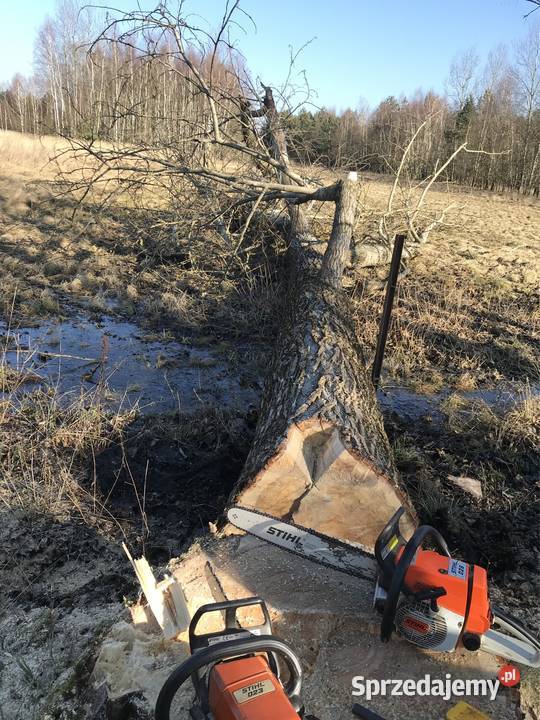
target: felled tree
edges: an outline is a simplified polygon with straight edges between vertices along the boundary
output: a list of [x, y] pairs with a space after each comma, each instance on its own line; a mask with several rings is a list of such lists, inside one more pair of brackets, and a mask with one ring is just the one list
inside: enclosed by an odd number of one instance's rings
[[[103, 144], [97, 140], [72, 140], [72, 152], [86, 164], [81, 189], [103, 185], [112, 189], [137, 186], [199, 195], [202, 203], [199, 212], [214, 220], [225, 235], [230, 232], [227, 216], [245, 206], [247, 225], [256, 213], [269, 215], [268, 206], [286, 209], [286, 217], [274, 225], [288, 238], [284, 267], [287, 274], [281, 328], [266, 381], [255, 437], [244, 469], [233, 492], [234, 500], [314, 527], [341, 538], [371, 545], [396, 506], [407, 505], [409, 525], [415, 516], [397, 474], [375, 394], [352, 322], [353, 311], [342, 285], [343, 271], [348, 264], [357, 203], [356, 172], [327, 186], [319, 186], [290, 165], [284, 128], [270, 87], [264, 87], [261, 98], [244, 72], [231, 70], [238, 66], [225, 32], [238, 6], [231, 4], [216, 35], [210, 35], [189, 25], [185, 18], [161, 5], [152, 13], [132, 12], [112, 20], [93, 47], [111, 43], [130, 48], [136, 59], [159, 64], [165, 74], [180, 75], [185, 92], [193, 95], [194, 111], [174, 121], [178, 136], [166, 134], [153, 141]], [[312, 200], [335, 203], [333, 226], [323, 255], [310, 249], [315, 242], [302, 206]], [[120, 92], [116, 105], [123, 113], [137, 111]], [[231, 237], [231, 254], [238, 250], [238, 243]]]

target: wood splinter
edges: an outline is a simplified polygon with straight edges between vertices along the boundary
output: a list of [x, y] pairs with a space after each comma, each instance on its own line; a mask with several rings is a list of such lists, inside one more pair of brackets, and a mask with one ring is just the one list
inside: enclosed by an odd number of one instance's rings
[[157, 581], [150, 565], [145, 557], [134, 559], [125, 543], [121, 544], [134, 570], [153, 615], [163, 632], [165, 639], [171, 639], [188, 629], [190, 621], [190, 615], [182, 589], [175, 577], [166, 575], [163, 580]]

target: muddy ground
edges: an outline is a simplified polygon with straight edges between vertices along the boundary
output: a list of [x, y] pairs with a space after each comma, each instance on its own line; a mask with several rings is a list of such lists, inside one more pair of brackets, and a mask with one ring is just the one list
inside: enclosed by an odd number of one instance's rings
[[[89, 204], [77, 211], [46, 176], [36, 183], [36, 163], [16, 156], [3, 167], [0, 182], [0, 219], [2, 394], [0, 401], [1, 537], [4, 553], [0, 568], [0, 719], [81, 717], [94, 703], [88, 683], [101, 633], [126, 613], [125, 604], [137, 596], [133, 573], [119, 545], [122, 539], [160, 568], [218, 519], [246, 456], [257, 419], [258, 401], [278, 322], [279, 285], [263, 263], [246, 279], [223, 267], [217, 238], [202, 237], [191, 246], [149, 230], [149, 212], [118, 205], [104, 212]], [[539, 331], [540, 205], [535, 201], [479, 194], [459, 195], [463, 207], [448, 228], [440, 229], [401, 285], [380, 394], [381, 406], [398, 465], [422, 520], [438, 526], [455, 555], [488, 566], [497, 601], [536, 629], [538, 622], [540, 528], [538, 498], [540, 478]], [[383, 291], [367, 292], [353, 269], [351, 288], [368, 364], [371, 360]], [[52, 459], [61, 461], [65, 487], [72, 481], [82, 494], [72, 488], [48, 512], [42, 498], [44, 467]], [[364, 188], [365, 223], [387, 194], [387, 183], [371, 181]], [[91, 443], [82, 444], [76, 434], [86, 432], [90, 405], [92, 426], [105, 417], [126, 417], [118, 427], [109, 419]], [[478, 479], [484, 496], [478, 500], [455, 485], [449, 476]], [[107, 716], [126, 720], [136, 712], [129, 705], [109, 707]], [[34, 438], [31, 451], [13, 438], [20, 426]], [[317, 215], [315, 222], [323, 233], [326, 220]], [[70, 411], [70, 424], [64, 425], [60, 414]]]
[[[253, 402], [225, 407], [217, 402], [189, 412], [143, 412], [125, 429], [122, 442], [113, 443], [86, 462], [88, 483], [92, 477], [119, 527], [90, 526], [73, 515], [61, 518], [13, 510], [3, 511], [2, 536], [5, 558], [0, 571], [0, 581], [7, 590], [3, 597], [1, 690], [5, 718], [44, 717], [45, 708], [55, 718], [81, 717], [81, 705], [92, 706], [89, 681], [101, 635], [125, 613], [126, 598], [132, 602], [138, 594], [135, 579], [118, 543], [125, 538], [135, 553], [144, 552], [154, 567], [163, 568], [171, 557], [179, 556], [197, 534], [208, 532], [209, 523], [217, 521], [246, 456], [256, 421], [259, 384], [252, 388]], [[489, 567], [496, 599], [533, 628], [538, 625], [538, 509], [535, 503], [538, 481], [538, 457], [521, 451], [514, 463], [498, 455], [474, 425], [468, 433], [453, 431], [441, 397], [418, 395], [408, 389], [387, 390], [381, 396], [387, 430], [394, 446], [400, 471], [420, 511], [421, 519], [440, 527], [455, 554]], [[476, 500], [447, 481], [448, 475], [473, 475], [483, 481], [484, 501]], [[139, 717], [133, 698], [120, 712], [114, 702], [106, 712], [106, 717]], [[515, 396], [503, 393], [497, 397], [501, 408], [514, 406]], [[114, 408], [118, 393], [111, 391], [109, 402]], [[40, 712], [32, 716], [36, 702]]]
[[[164, 567], [170, 558], [181, 554], [193, 537], [208, 530], [208, 523], [219, 516], [244, 459], [252, 427], [249, 420], [240, 415], [215, 412], [197, 419], [197, 439], [193, 444], [178, 441], [174, 431], [176, 422], [194, 423], [194, 417], [150, 417], [130, 428], [124, 445], [113, 445], [98, 455], [87, 475], [96, 477], [100, 492], [109, 497], [108, 508], [116, 523], [88, 523], [72, 516], [63, 519], [14, 509], [2, 511], [3, 560], [0, 569], [0, 581], [3, 588], [0, 619], [0, 693], [3, 718], [44, 717], [81, 717], [100, 637], [125, 613], [126, 598], [133, 602], [137, 597], [136, 579], [119, 543], [125, 539], [136, 554], [144, 553], [154, 567]], [[107, 717], [117, 717], [113, 707]]]

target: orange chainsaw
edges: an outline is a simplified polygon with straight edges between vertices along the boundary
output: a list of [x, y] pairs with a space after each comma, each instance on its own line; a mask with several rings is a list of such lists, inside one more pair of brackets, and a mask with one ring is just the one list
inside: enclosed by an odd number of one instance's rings
[[[192, 679], [196, 698], [190, 712], [192, 720], [311, 720], [304, 714], [300, 697], [302, 678], [301, 666], [297, 656], [289, 644], [273, 636], [271, 621], [266, 604], [258, 597], [207, 604], [198, 609], [191, 620], [189, 631], [190, 657], [171, 674], [160, 691], [155, 708], [155, 720], [170, 720], [172, 704], [175, 696], [187, 680]], [[224, 628], [217, 632], [198, 634], [197, 629], [203, 615], [221, 611], [224, 619]], [[261, 624], [242, 628], [237, 616], [238, 608], [259, 606], [263, 619]]]
[[[450, 652], [461, 646], [470, 651], [482, 650], [497, 656], [534, 667], [540, 667], [540, 642], [516, 620], [491, 604], [489, 600], [487, 574], [484, 568], [452, 558], [445, 540], [436, 529], [430, 526], [420, 526], [406, 542], [398, 526], [405, 509], [400, 508], [390, 520], [376, 541], [374, 555], [361, 546], [349, 544], [295, 524], [287, 523], [258, 511], [236, 506], [227, 509], [228, 520], [238, 528], [300, 556], [342, 572], [375, 582], [374, 608], [381, 613], [381, 641], [388, 642], [394, 630], [413, 644], [433, 651]], [[429, 540], [436, 550], [422, 549], [423, 543]]]

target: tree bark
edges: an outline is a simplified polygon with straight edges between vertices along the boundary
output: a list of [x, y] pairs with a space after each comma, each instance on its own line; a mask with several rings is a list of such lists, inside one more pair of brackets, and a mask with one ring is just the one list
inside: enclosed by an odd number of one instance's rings
[[342, 286], [343, 273], [350, 259], [350, 250], [355, 218], [357, 200], [356, 191], [357, 173], [351, 172], [346, 179], [340, 182], [337, 189], [336, 206], [331, 235], [326, 252], [323, 257], [321, 272], [321, 281], [336, 290], [340, 290]]
[[399, 482], [374, 390], [353, 325], [351, 305], [341, 287], [343, 270], [348, 261], [356, 204], [356, 177], [339, 182], [333, 230], [321, 265], [320, 256], [310, 255], [302, 248], [301, 237], [297, 231], [291, 239], [289, 253], [289, 286], [283, 323], [267, 378], [255, 437], [244, 468], [233, 495], [234, 501], [245, 506], [254, 507], [337, 537], [372, 548], [379, 532], [397, 507], [404, 504], [408, 511], [405, 527], [412, 528], [415, 516], [406, 493]]

